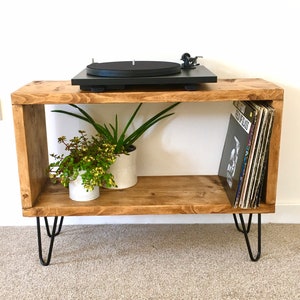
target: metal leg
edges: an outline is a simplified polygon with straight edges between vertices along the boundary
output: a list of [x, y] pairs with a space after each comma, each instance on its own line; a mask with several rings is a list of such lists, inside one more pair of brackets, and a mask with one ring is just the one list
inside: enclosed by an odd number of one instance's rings
[[[48, 218], [46, 217], [44, 217], [45, 225], [48, 237], [52, 237], [52, 234], [51, 234], [49, 229]], [[57, 232], [55, 232], [55, 236], [59, 235], [61, 231], [64, 218], [62, 215]]]
[[243, 214], [239, 214], [240, 219], [242, 227], [242, 229], [239, 225], [235, 214], [233, 214], [234, 219], [237, 230], [243, 233], [245, 238], [249, 255], [251, 260], [254, 261], [258, 261], [260, 257], [261, 253], [261, 214], [258, 214], [258, 222], [257, 227], [258, 225], [257, 242], [257, 252], [256, 256], [254, 256], [252, 251], [249, 239], [248, 234], [250, 230], [252, 219], [252, 214], [249, 215], [249, 217], [247, 227], [246, 226], [244, 221]]
[[58, 217], [54, 217], [54, 221], [52, 229], [52, 233], [50, 233], [48, 222], [47, 218], [45, 218], [45, 222], [46, 226], [47, 234], [51, 239], [50, 240], [49, 250], [48, 253], [47, 258], [45, 261], [43, 257], [42, 244], [41, 233], [40, 218], [38, 217], [36, 218], [37, 224], [37, 229], [38, 245], [38, 249], [40, 262], [43, 266], [47, 266], [50, 264], [52, 253], [55, 236], [56, 236], [60, 233], [63, 221], [63, 217], [62, 216], [60, 222], [59, 227], [57, 232], [56, 230]]
[[[236, 214], [233, 214], [234, 222], [235, 220], [235, 225], [238, 231], [244, 233], [244, 230], [241, 228], [240, 227], [237, 219]], [[248, 223], [246, 232], [249, 233], [251, 227], [252, 219], [252, 214], [249, 214]]]

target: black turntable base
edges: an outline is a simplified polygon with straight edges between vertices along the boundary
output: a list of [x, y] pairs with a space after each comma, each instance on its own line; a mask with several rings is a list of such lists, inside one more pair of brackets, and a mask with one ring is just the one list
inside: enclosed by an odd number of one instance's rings
[[155, 61], [120, 61], [122, 62], [93, 63], [88, 66], [71, 80], [72, 85], [79, 85], [81, 90], [95, 92], [102, 92], [108, 90], [125, 89], [130, 86], [149, 85], [181, 85], [187, 90], [197, 90], [200, 83], [217, 82], [217, 76], [202, 65], [192, 65], [188, 67], [173, 62]]

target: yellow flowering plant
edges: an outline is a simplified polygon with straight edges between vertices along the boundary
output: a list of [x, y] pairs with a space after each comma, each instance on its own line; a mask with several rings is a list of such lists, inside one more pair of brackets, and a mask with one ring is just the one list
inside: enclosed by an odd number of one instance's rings
[[96, 186], [100, 186], [112, 187], [116, 186], [113, 175], [107, 171], [116, 160], [115, 145], [110, 144], [105, 138], [98, 134], [89, 138], [85, 131], [79, 130], [80, 135], [74, 137], [68, 141], [66, 137], [62, 136], [58, 138], [58, 143], [65, 144], [65, 149], [68, 153], [68, 155], [62, 154], [50, 154], [51, 157], [54, 158], [54, 162], [50, 163], [47, 169], [50, 180], [54, 183], [60, 181], [64, 187], [68, 187], [71, 180], [75, 180], [78, 176], [80, 174], [82, 178], [82, 183], [87, 191], [91, 191]]

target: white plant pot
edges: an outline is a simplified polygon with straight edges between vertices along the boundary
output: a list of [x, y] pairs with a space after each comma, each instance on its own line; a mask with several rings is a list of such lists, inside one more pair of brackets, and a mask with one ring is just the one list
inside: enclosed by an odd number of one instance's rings
[[117, 186], [118, 187], [112, 187], [109, 189], [125, 189], [133, 186], [137, 183], [136, 164], [136, 160], [137, 150], [133, 150], [135, 151], [132, 151], [127, 154], [121, 154], [117, 157], [116, 161], [112, 164], [109, 170], [109, 172], [113, 174], [115, 182]]
[[93, 187], [95, 188], [91, 191], [87, 191], [82, 184], [82, 179], [80, 175], [74, 180], [70, 181], [69, 186], [69, 196], [71, 200], [78, 201], [88, 201], [93, 200], [99, 197], [100, 195], [100, 191], [99, 186]]

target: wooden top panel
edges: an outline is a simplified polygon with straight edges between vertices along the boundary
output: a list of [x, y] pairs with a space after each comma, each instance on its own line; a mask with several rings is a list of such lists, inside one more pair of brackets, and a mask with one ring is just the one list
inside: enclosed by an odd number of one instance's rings
[[80, 103], [84, 104], [95, 103], [137, 103], [141, 102], [148, 103], [175, 102], [190, 102], [213, 101], [253, 100], [283, 100], [283, 89], [274, 84], [262, 79], [253, 79], [246, 78], [242, 79], [219, 79], [217, 83], [208, 83], [199, 85], [199, 90], [195, 91], [186, 91], [176, 86], [147, 87], [143, 86], [138, 89], [129, 88], [124, 90], [110, 92], [94, 93], [81, 91], [79, 86], [72, 86], [70, 81], [34, 81], [24, 86], [12, 93], [12, 104], [28, 105], [31, 104], [61, 104]]

